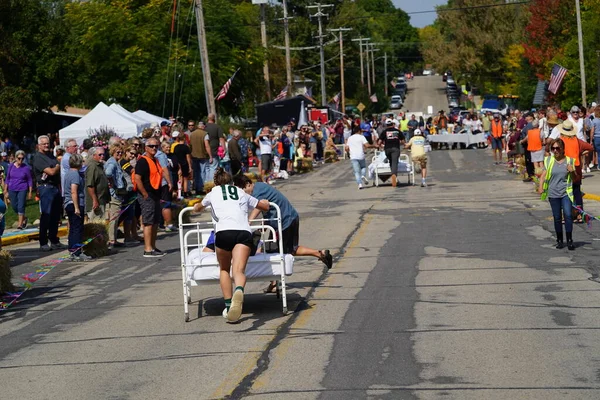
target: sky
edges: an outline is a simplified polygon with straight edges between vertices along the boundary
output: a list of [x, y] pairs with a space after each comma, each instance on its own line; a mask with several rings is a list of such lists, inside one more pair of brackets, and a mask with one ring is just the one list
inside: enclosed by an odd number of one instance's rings
[[436, 5], [446, 4], [447, 0], [422, 0], [418, 1], [410, 0], [392, 0], [395, 6], [409, 13], [411, 24], [415, 27], [420, 28], [433, 23], [437, 15], [436, 12], [419, 14], [410, 14], [410, 12], [435, 10]]

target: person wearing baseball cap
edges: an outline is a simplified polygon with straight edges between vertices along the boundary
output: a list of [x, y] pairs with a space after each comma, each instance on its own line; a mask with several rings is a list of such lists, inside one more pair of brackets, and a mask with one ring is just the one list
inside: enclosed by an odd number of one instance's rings
[[413, 133], [415, 134], [405, 146], [405, 148], [411, 150], [411, 158], [414, 164], [420, 166], [422, 179], [421, 180], [421, 187], [427, 187], [426, 181], [427, 169], [426, 171], [427, 163], [427, 157], [425, 149], [426, 140], [421, 129], [416, 129]]
[[393, 120], [388, 118], [386, 121], [386, 128], [380, 135], [378, 141], [379, 146], [383, 145], [386, 156], [388, 158], [390, 165], [392, 187], [397, 187], [397, 179], [398, 161], [400, 154], [400, 145], [404, 143], [404, 136], [394, 125]]

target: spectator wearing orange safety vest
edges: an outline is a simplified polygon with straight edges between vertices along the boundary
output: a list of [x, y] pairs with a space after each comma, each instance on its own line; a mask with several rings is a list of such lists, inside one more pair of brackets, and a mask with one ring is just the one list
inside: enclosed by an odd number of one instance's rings
[[500, 120], [499, 114], [495, 114], [493, 119], [490, 124], [491, 134], [492, 135], [491, 140], [492, 148], [494, 156], [494, 164], [499, 165], [502, 161], [502, 156], [503, 142], [502, 144], [504, 129], [502, 120]]
[[135, 190], [138, 190], [138, 201], [140, 205], [143, 228], [144, 246], [144, 257], [162, 257], [165, 253], [156, 248], [156, 240], [161, 213], [160, 198], [160, 193], [163, 173], [161, 165], [155, 157], [158, 150], [159, 143], [156, 138], [149, 138], [145, 145], [145, 153], [138, 160], [135, 167], [134, 180]]
[[531, 128], [527, 130], [527, 135], [521, 142], [522, 144], [527, 143], [527, 149], [531, 154], [531, 160], [535, 167], [538, 171], [542, 168], [545, 154], [545, 150], [542, 142], [543, 138], [543, 132], [539, 128], [539, 124], [538, 120], [533, 120], [531, 123]]

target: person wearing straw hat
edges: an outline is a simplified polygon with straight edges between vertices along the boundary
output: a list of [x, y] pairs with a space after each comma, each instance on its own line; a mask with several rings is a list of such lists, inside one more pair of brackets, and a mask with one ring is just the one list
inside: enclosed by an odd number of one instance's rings
[[[583, 198], [581, 190], [582, 172], [581, 156], [593, 151], [593, 146], [577, 137], [577, 132], [573, 124], [570, 120], [566, 120], [561, 124], [560, 131], [560, 137], [563, 141], [565, 146], [565, 155], [574, 159], [575, 161], [575, 173], [573, 177], [573, 185], [574, 205], [582, 209], [583, 211]], [[581, 215], [577, 214], [575, 221], [577, 223], [582, 223], [583, 219]]]
[[[549, 145], [552, 140], [559, 138], [560, 134], [560, 126], [561, 122], [555, 113], [550, 113], [549, 111], [546, 123], [548, 127], [548, 136], [545, 137], [546, 144]], [[548, 148], [548, 154], [550, 152]]]

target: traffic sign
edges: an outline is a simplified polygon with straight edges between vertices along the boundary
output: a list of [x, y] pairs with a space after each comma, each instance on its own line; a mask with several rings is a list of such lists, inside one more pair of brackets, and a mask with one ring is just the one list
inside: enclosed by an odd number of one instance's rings
[[366, 106], [361, 102], [362, 103], [359, 103], [356, 107], [361, 113], [365, 110]]

